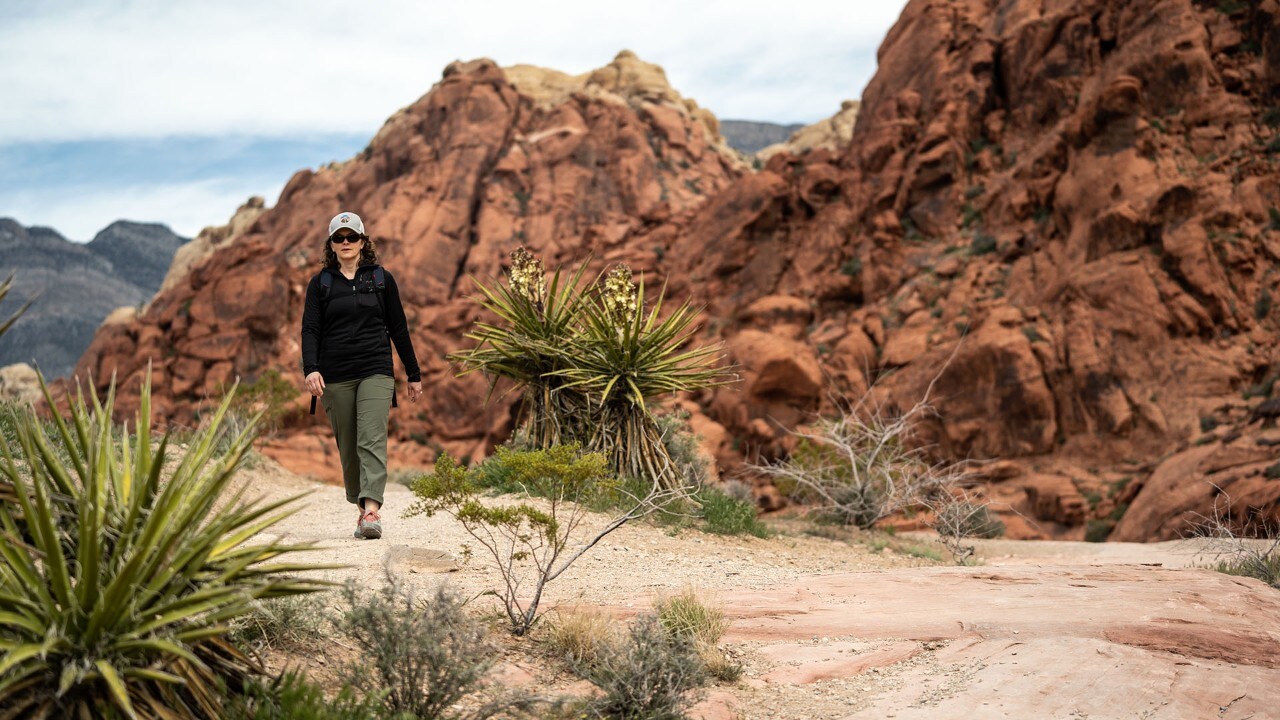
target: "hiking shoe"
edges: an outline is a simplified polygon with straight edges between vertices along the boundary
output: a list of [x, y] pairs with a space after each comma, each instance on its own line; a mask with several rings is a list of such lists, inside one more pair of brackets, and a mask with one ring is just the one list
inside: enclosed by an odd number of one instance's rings
[[362, 516], [358, 530], [359, 536], [365, 539], [379, 539], [382, 535], [382, 527], [380, 521], [380, 516], [377, 511], [369, 511]]
[[364, 513], [362, 508], [360, 511], [360, 515], [358, 518], [356, 527], [353, 534], [355, 538], [359, 539], [363, 537], [361, 532], [361, 528], [364, 518]]

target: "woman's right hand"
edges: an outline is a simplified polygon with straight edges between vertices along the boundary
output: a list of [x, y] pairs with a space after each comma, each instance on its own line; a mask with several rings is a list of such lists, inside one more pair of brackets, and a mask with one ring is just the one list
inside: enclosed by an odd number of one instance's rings
[[314, 396], [319, 397], [323, 396], [325, 385], [323, 378], [320, 372], [316, 371], [307, 375], [304, 381], [307, 390]]

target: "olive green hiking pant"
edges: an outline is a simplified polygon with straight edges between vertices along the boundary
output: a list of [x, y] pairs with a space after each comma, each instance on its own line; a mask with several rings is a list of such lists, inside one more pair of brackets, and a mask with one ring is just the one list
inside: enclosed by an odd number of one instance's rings
[[387, 477], [387, 432], [388, 416], [394, 390], [394, 379], [385, 375], [374, 375], [362, 379], [326, 384], [321, 400], [335, 437], [339, 451], [347, 500], [362, 507], [365, 498], [382, 503]]

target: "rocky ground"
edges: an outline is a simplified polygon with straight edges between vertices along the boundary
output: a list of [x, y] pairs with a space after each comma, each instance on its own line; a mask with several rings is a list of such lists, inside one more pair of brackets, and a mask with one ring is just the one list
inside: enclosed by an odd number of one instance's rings
[[[596, 606], [622, 618], [645, 610], [655, 598], [690, 587], [721, 604], [733, 622], [721, 647], [746, 667], [742, 681], [713, 688], [697, 710], [701, 718], [1264, 718], [1280, 704], [1280, 595], [1262, 583], [1198, 568], [1207, 558], [1185, 542], [1155, 544], [987, 541], [980, 543], [978, 567], [955, 567], [911, 555], [930, 541], [925, 537], [898, 539], [899, 552], [864, 543], [785, 531], [769, 539], [717, 536], [636, 522], [615, 532], [548, 588], [545, 607]], [[450, 517], [399, 517], [413, 496], [400, 485], [388, 487], [385, 540], [364, 542], [351, 537], [356, 514], [337, 487], [312, 484], [264, 458], [245, 478], [270, 498], [305, 490], [301, 511], [272, 530], [290, 540], [319, 542], [311, 560], [351, 565], [328, 576], [377, 582], [385, 565], [412, 587], [427, 591], [444, 582], [467, 597], [494, 586], [499, 578], [478, 556], [460, 563], [464, 546], [480, 549]], [[540, 692], [582, 689], [526, 642], [511, 640], [500, 672], [503, 683], [530, 683]], [[338, 644], [303, 658], [273, 658], [308, 664], [308, 671], [324, 676], [347, 649]]]

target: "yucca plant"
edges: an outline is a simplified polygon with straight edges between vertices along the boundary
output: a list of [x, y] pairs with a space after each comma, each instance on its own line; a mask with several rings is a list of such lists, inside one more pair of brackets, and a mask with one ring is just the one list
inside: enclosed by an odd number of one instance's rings
[[692, 324], [697, 314], [687, 300], [664, 318], [660, 318], [665, 292], [661, 292], [646, 313], [644, 282], [636, 284], [627, 265], [616, 265], [582, 309], [583, 324], [570, 345], [571, 364], [552, 373], [567, 380], [565, 388], [585, 393], [591, 405], [591, 433], [584, 443], [589, 450], [605, 453], [620, 475], [651, 480], [657, 490], [674, 490], [685, 485], [683, 473], [674, 465], [664, 445], [662, 434], [645, 401], [653, 397], [728, 383], [735, 377], [722, 366], [722, 346], [715, 345], [685, 349], [693, 334]]
[[521, 413], [528, 427], [531, 442], [537, 447], [549, 447], [567, 441], [578, 434], [573, 424], [582, 417], [583, 404], [579, 394], [557, 392], [564, 383], [553, 373], [564, 368], [570, 360], [566, 352], [570, 340], [576, 331], [583, 302], [578, 286], [587, 267], [585, 261], [564, 283], [557, 269], [548, 288], [542, 262], [521, 247], [511, 254], [512, 264], [507, 274], [507, 284], [496, 283], [491, 287], [473, 278], [474, 283], [484, 297], [480, 305], [497, 317], [499, 324], [480, 322], [465, 336], [478, 342], [474, 348], [451, 354], [450, 358], [462, 366], [463, 374], [481, 370], [489, 377], [491, 394], [500, 378], [511, 380], [524, 394], [524, 407]]
[[478, 322], [468, 337], [479, 342], [475, 348], [450, 355], [467, 372], [484, 371], [493, 383], [504, 377], [525, 390], [525, 421], [533, 447], [547, 448], [566, 443], [579, 443], [588, 450], [606, 453], [616, 473], [651, 482], [654, 491], [665, 496], [684, 487], [684, 480], [665, 450], [661, 435], [646, 402], [656, 396], [732, 382], [736, 377], [722, 366], [720, 345], [683, 350], [691, 338], [696, 312], [687, 301], [665, 318], [660, 318], [663, 292], [646, 312], [643, 282], [636, 286], [626, 265], [618, 265], [593, 289], [580, 286], [588, 263], [584, 262], [563, 285], [557, 270], [548, 291], [542, 264], [522, 247], [513, 253], [507, 286], [475, 283], [485, 297], [480, 304], [499, 318], [499, 324]]
[[[7, 409], [18, 440], [0, 443], [0, 475], [13, 490], [0, 509], [0, 718], [220, 718], [224, 688], [237, 689], [259, 668], [225, 639], [229, 620], [250, 611], [255, 600], [308, 593], [325, 587], [321, 582], [297, 578], [293, 574], [323, 566], [276, 562], [281, 556], [308, 546], [277, 543], [243, 544], [290, 514], [293, 498], [271, 503], [245, 503], [244, 491], [230, 486], [252, 439], [252, 422], [220, 451], [223, 419], [232, 398], [229, 394], [206, 428], [197, 432], [170, 471], [163, 469], [171, 451], [167, 434], [152, 448], [149, 383], [143, 387], [136, 431], [113, 424], [114, 384], [105, 401], [79, 393], [69, 400], [70, 420], [55, 416], [57, 438], [47, 438], [33, 410]], [[61, 459], [52, 446], [55, 440], [62, 443], [70, 460]], [[55, 405], [42, 379], [46, 400]]]

